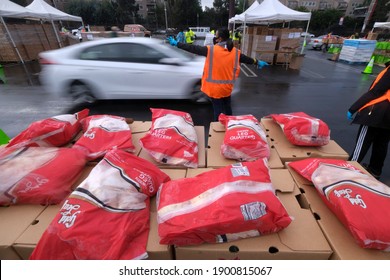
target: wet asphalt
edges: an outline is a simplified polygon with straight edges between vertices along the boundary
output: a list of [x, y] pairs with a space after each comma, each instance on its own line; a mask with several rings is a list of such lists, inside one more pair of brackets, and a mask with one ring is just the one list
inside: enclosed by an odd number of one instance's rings
[[[247, 67], [243, 66], [241, 74], [241, 90], [232, 97], [234, 115], [252, 114], [259, 119], [270, 114], [279, 113], [303, 112], [321, 119], [327, 123], [331, 130], [331, 138], [350, 154], [354, 146], [358, 126], [350, 124], [346, 117], [346, 113], [350, 105], [362, 94], [367, 91], [376, 75], [384, 68], [375, 64], [371, 74], [361, 74], [367, 64], [353, 64], [331, 61], [332, 55], [306, 49], [302, 66], [300, 70], [287, 69], [282, 65], [273, 65], [259, 70], [251, 66]], [[0, 85], [0, 128], [12, 138], [34, 121], [53, 116], [66, 113], [73, 113], [85, 108], [90, 108], [90, 114], [111, 114], [126, 117], [130, 117], [136, 120], [151, 120], [150, 108], [167, 108], [189, 112], [194, 120], [195, 125], [203, 125], [208, 132], [209, 123], [212, 119], [212, 108], [209, 103], [202, 105], [180, 100], [118, 100], [100, 101], [95, 104], [76, 104], [70, 99], [66, 97], [61, 98], [53, 97], [40, 86], [38, 76], [40, 69], [38, 62], [27, 62], [23, 68], [21, 64], [13, 64], [3, 65], [7, 83]], [[385, 164], [381, 180], [390, 187], [390, 160], [388, 155]], [[369, 161], [367, 155], [365, 162]]]

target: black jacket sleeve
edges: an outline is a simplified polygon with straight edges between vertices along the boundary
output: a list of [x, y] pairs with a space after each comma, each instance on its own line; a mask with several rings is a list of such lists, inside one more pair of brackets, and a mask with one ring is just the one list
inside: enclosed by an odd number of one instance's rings
[[381, 96], [386, 93], [386, 91], [390, 89], [390, 67], [388, 68], [387, 68], [386, 72], [373, 88], [368, 91], [361, 96], [355, 103], [353, 103], [349, 110], [352, 113], [354, 113], [369, 102]]
[[[209, 49], [205, 46], [194, 45], [183, 43], [178, 43], [177, 46], [179, 48], [192, 53], [203, 56], [207, 56], [208, 50]], [[240, 57], [240, 63], [251, 64], [257, 64], [257, 60], [247, 56], [243, 54], [241, 54]]]

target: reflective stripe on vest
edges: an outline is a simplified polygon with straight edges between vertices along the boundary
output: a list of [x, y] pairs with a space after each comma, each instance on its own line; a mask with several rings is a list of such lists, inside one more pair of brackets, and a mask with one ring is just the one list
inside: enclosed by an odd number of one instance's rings
[[232, 78], [231, 80], [214, 80], [212, 77], [212, 72], [214, 60], [214, 46], [210, 46], [209, 61], [209, 68], [208, 77], [206, 77], [206, 81], [211, 83], [220, 84], [234, 84], [236, 80], [236, 71], [238, 70], [239, 52], [234, 48], [232, 49], [236, 52], [235, 57], [234, 65], [233, 69]]
[[[390, 89], [386, 91], [386, 93], [379, 97], [373, 100], [372, 100], [365, 105], [358, 110], [361, 111], [367, 107], [368, 107], [381, 102], [387, 100], [390, 102]], [[370, 90], [376, 85], [386, 72], [389, 68], [390, 66], [389, 66], [380, 73], [375, 80], [370, 88]]]

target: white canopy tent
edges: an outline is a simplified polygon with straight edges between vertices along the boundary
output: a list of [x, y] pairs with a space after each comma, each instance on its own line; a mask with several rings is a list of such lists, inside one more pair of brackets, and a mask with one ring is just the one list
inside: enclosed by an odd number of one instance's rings
[[60, 39], [58, 33], [54, 25], [54, 21], [56, 20], [77, 21], [82, 22], [82, 25], [84, 25], [81, 17], [70, 15], [59, 10], [53, 7], [47, 3], [43, 0], [34, 0], [30, 5], [26, 6], [26, 8], [38, 14], [39, 14], [42, 19], [50, 20], [52, 24], [54, 32], [56, 36], [59, 46], [62, 47]]
[[245, 13], [247, 13], [253, 10], [258, 6], [259, 6], [259, 2], [257, 1], [255, 1], [249, 8], [242, 13], [235, 16], [229, 19], [229, 23], [234, 22], [232, 23], [240, 22], [244, 22]]
[[[245, 29], [246, 23], [257, 24], [267, 24], [284, 22], [297, 21], [308, 21], [306, 29], [306, 33], [307, 35], [309, 24], [310, 24], [311, 14], [310, 12], [301, 12], [293, 10], [287, 7], [281, 3], [277, 0], [265, 0], [253, 8], [252, 8], [254, 4], [249, 7], [245, 12], [239, 15], [230, 19], [229, 22], [243, 22]], [[302, 47], [301, 54], [303, 51], [303, 45]], [[246, 42], [244, 40], [243, 44]], [[251, 8], [253, 9], [249, 10]]]
[[13, 47], [22, 63], [24, 64], [24, 61], [13, 39], [3, 18], [3, 17], [24, 18], [30, 17], [33, 18], [39, 18], [39, 15], [28, 9], [8, 0], [1, 0], [0, 3], [0, 19], [9, 37]]
[[375, 28], [390, 28], [390, 22], [375, 22], [372, 30]]

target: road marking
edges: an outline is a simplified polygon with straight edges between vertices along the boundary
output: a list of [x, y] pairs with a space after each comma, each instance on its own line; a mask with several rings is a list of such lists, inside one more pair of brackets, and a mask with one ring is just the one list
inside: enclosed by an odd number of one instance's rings
[[[241, 71], [248, 77], [258, 77], [246, 64], [242, 63], [241, 64]], [[243, 69], [245, 68], [249, 73], [250, 71], [250, 74], [249, 74]]]
[[305, 70], [301, 69], [300, 71], [305, 74], [312, 77], [317, 78], [324, 78], [326, 77], [322, 75], [317, 73], [310, 70]]

